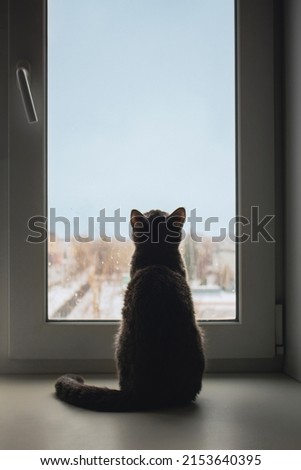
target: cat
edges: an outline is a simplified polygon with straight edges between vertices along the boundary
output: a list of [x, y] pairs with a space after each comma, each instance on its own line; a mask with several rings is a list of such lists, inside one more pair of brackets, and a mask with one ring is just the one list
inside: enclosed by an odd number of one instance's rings
[[66, 375], [59, 378], [55, 385], [57, 395], [61, 400], [80, 407], [98, 411], [124, 411], [149, 410], [163, 407], [183, 405], [195, 400], [201, 388], [205, 362], [202, 335], [196, 323], [194, 309], [190, 289], [187, 283], [185, 268], [179, 249], [183, 226], [186, 216], [185, 209], [181, 207], [169, 215], [165, 212], [153, 210], [143, 214], [134, 208], [131, 213], [132, 239], [135, 245], [135, 250], [132, 257], [130, 273], [131, 278], [125, 293], [122, 314], [122, 320], [116, 342], [116, 358], [120, 390], [114, 390], [87, 385], [79, 375]]

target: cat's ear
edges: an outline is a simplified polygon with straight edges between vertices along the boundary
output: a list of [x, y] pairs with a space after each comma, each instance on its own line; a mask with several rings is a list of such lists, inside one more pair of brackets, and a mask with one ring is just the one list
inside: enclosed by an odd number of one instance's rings
[[181, 207], [177, 209], [167, 217], [167, 220], [171, 222], [173, 226], [178, 228], [182, 229], [186, 219], [186, 211], [184, 207]]
[[134, 208], [131, 212], [131, 224], [133, 228], [143, 228], [144, 225], [147, 220], [145, 216], [139, 211], [135, 209]]

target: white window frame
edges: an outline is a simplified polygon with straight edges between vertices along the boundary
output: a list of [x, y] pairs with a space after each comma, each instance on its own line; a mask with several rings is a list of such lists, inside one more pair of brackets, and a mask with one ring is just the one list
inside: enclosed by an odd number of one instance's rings
[[[22, 370], [25, 362], [35, 360], [35, 371], [56, 371], [60, 369], [57, 360], [66, 368], [70, 364], [80, 363], [83, 369], [87, 363], [87, 370], [106, 371], [113, 366], [114, 350], [114, 337], [119, 325], [115, 322], [46, 322], [47, 281], [45, 268], [47, 243], [33, 244], [25, 242], [28, 234], [27, 221], [34, 215], [46, 215], [46, 153], [47, 147], [46, 90], [47, 86], [46, 67], [46, 46], [45, 30], [47, 19], [46, 0], [7, 0], [9, 9], [8, 112], [8, 160], [4, 158], [5, 171], [1, 176], [3, 194], [8, 194], [8, 206], [2, 207], [4, 226], [1, 239], [5, 244], [9, 235], [9, 257], [2, 270], [7, 267], [8, 291], [7, 301], [0, 313], [0, 321], [9, 339], [4, 349], [0, 351], [0, 368], [9, 370], [9, 364], [14, 364], [14, 370]], [[274, 92], [273, 0], [236, 0], [237, 22], [237, 83], [236, 87], [237, 107], [237, 183], [238, 214], [250, 218], [251, 206], [259, 206], [261, 215], [275, 214]], [[266, 242], [261, 238], [258, 243], [248, 241], [238, 246], [238, 257], [239, 321], [203, 323], [206, 339], [206, 353], [210, 369], [210, 360], [262, 359], [275, 357], [275, 244]], [[31, 65], [31, 87], [36, 106], [39, 122], [32, 125], [27, 123], [16, 82], [16, 63], [26, 59]], [[274, 233], [273, 221], [269, 226], [270, 232]]]

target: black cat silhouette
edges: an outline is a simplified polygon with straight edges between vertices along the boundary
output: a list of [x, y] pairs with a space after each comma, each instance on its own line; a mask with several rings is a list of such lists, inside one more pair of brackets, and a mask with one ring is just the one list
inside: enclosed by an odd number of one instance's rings
[[179, 208], [169, 215], [159, 210], [153, 210], [144, 214], [136, 210], [131, 211], [131, 221], [135, 249], [131, 264], [131, 279], [125, 293], [121, 324], [116, 343], [116, 356], [120, 390], [114, 390], [87, 385], [81, 377], [76, 375], [66, 375], [59, 378], [55, 385], [57, 396], [64, 401], [77, 406], [98, 411], [122, 411], [155, 409], [159, 407], [181, 405], [194, 401], [201, 388], [204, 368], [204, 356], [201, 333], [196, 323], [194, 309], [190, 289], [186, 280], [185, 269], [179, 249], [186, 214], [184, 208]]

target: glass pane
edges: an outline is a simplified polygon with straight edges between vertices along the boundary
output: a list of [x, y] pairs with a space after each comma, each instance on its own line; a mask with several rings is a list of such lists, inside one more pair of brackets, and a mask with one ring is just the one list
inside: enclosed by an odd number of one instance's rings
[[[123, 294], [129, 279], [129, 267], [133, 246], [129, 236], [129, 214], [133, 207], [143, 212], [158, 208], [170, 213], [181, 205], [185, 207], [189, 218], [185, 226], [186, 236], [181, 245], [198, 318], [206, 320], [234, 319], [236, 315], [235, 247], [229, 228], [230, 221], [235, 215], [235, 89], [234, 0], [48, 0], [48, 203], [49, 207], [48, 318], [52, 320], [108, 320], [120, 318]], [[114, 222], [103, 219], [103, 215], [114, 218]], [[217, 217], [219, 222], [209, 221], [209, 217]]]

